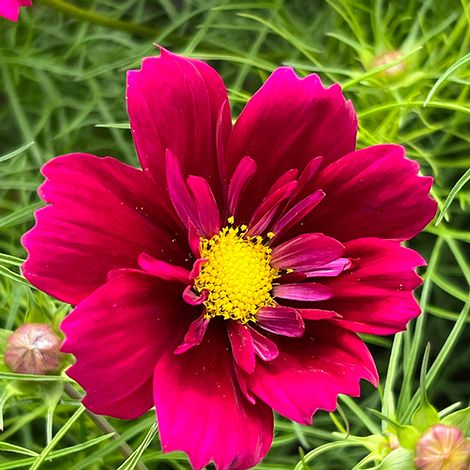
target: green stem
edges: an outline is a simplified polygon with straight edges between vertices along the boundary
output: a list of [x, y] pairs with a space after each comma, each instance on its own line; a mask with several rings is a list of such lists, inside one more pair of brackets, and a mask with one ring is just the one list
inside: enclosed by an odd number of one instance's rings
[[[87, 409], [85, 413], [91, 420], [104, 434], [108, 434], [113, 433], [112, 439], [118, 439], [120, 436], [116, 429], [103, 417], [95, 414]], [[72, 385], [67, 383], [68, 384], [64, 384], [64, 390], [67, 395], [72, 399], [81, 401], [82, 397], [80, 393], [75, 390]], [[133, 454], [133, 450], [127, 443], [123, 442], [118, 447], [119, 452], [127, 459]], [[135, 467], [138, 470], [149, 470], [142, 462], [138, 462]]]
[[[401, 366], [400, 361], [402, 350], [403, 339], [404, 333], [402, 332], [395, 335], [390, 355], [389, 363], [384, 386], [382, 402], [382, 414], [389, 418], [395, 418], [395, 404], [393, 390], [398, 373]], [[385, 423], [383, 423], [383, 427], [385, 428]]]
[[80, 8], [62, 0], [38, 0], [38, 3], [40, 3], [66, 15], [77, 19], [83, 21], [99, 25], [105, 27], [117, 30], [129, 32], [147, 38], [153, 39], [159, 34], [156, 30], [136, 23], [128, 22], [116, 19], [97, 13], [93, 11]]
[[433, 248], [428, 268], [426, 272], [420, 301], [420, 305], [422, 312], [418, 318], [415, 325], [414, 334], [409, 330], [405, 333], [411, 342], [411, 347], [409, 353], [405, 356], [403, 367], [404, 371], [402, 385], [397, 407], [400, 417], [409, 403], [412, 391], [413, 379], [414, 373], [416, 369], [420, 349], [423, 339], [425, 327], [428, 305], [433, 285], [433, 275], [435, 274], [440, 258], [443, 239], [438, 237]]
[[[428, 390], [439, 375], [446, 362], [449, 358], [466, 326], [466, 320], [470, 312], [470, 293], [469, 293], [467, 302], [460, 314], [458, 319], [437, 356], [433, 364], [426, 375], [426, 386]], [[410, 402], [404, 415], [402, 421], [407, 423], [411, 418], [412, 414], [419, 405], [420, 397], [420, 390], [417, 390]]]
[[10, 397], [11, 398], [14, 394], [14, 392], [9, 387], [5, 387], [4, 391], [0, 397], [0, 432], [3, 432], [3, 410], [4, 406]]

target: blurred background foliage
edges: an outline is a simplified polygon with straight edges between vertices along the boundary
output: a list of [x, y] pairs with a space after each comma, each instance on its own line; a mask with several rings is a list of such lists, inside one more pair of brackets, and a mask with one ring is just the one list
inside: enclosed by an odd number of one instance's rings
[[[420, 293], [424, 315], [396, 338], [366, 338], [376, 358], [383, 383], [377, 392], [364, 384], [361, 400], [341, 399], [342, 412], [332, 416], [319, 412], [312, 427], [302, 427], [278, 418], [273, 448], [259, 469], [293, 469], [303, 454], [323, 444], [342, 440], [345, 436], [331, 433], [343, 427], [360, 436], [380, 431], [381, 421], [366, 410], [371, 407], [405, 422], [416, 407], [419, 370], [425, 345], [431, 343], [427, 384], [431, 400], [440, 410], [453, 405], [468, 406], [470, 385], [470, 334], [467, 325], [470, 279], [470, 187], [467, 183], [470, 178], [470, 3], [466, 0], [429, 1], [331, 0], [216, 1], [206, 0], [88, 0], [75, 1], [35, 0], [32, 8], [22, 9], [18, 25], [0, 18], [0, 322], [0, 347], [10, 331], [27, 321], [42, 321], [57, 325], [69, 308], [28, 286], [18, 270], [25, 255], [19, 238], [33, 223], [33, 211], [41, 205], [35, 191], [42, 180], [39, 169], [44, 162], [57, 155], [77, 151], [114, 156], [133, 165], [137, 163], [128, 124], [124, 98], [126, 70], [139, 67], [140, 59], [156, 53], [155, 42], [174, 51], [207, 60], [221, 73], [228, 87], [235, 114], [275, 67], [289, 64], [301, 75], [317, 72], [325, 83], [339, 82], [359, 113], [360, 126], [358, 147], [392, 141], [406, 146], [408, 155], [420, 162], [423, 173], [435, 176], [434, 196], [438, 199], [443, 217], [410, 243], [430, 261]], [[0, 407], [4, 414], [4, 431], [0, 436], [0, 469], [31, 468], [75, 469], [189, 469], [183, 454], [162, 455], [155, 434], [153, 411], [136, 421], [103, 420], [99, 423], [84, 414], [75, 394], [80, 390], [61, 376], [51, 376], [48, 381], [15, 375], [0, 366]], [[360, 446], [338, 446], [302, 466], [308, 469], [350, 469], [368, 453]], [[61, 391], [65, 379], [68, 395]], [[105, 430], [117, 432], [112, 439]]]

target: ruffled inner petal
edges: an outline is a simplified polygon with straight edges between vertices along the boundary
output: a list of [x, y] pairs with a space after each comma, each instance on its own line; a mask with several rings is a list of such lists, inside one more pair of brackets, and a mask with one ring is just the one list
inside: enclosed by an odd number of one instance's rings
[[259, 310], [256, 317], [257, 323], [260, 327], [272, 333], [284, 336], [293, 337], [299, 337], [304, 334], [305, 326], [301, 315], [294, 308], [279, 306], [274, 307], [264, 307]]
[[413, 250], [401, 246], [396, 242], [372, 238], [364, 238], [345, 243], [346, 249], [345, 254], [353, 260], [352, 267], [346, 272], [335, 278], [329, 279], [325, 278], [321, 281], [327, 285], [334, 291], [334, 297], [326, 302], [321, 302], [318, 307], [334, 310], [343, 318], [332, 320], [340, 325], [361, 333], [382, 334], [390, 334], [404, 330], [409, 320], [415, 317], [420, 313], [420, 309], [413, 295], [413, 290], [420, 285], [421, 280], [415, 271], [416, 267], [425, 264], [423, 258]]
[[185, 268], [157, 259], [145, 253], [141, 253], [138, 258], [138, 265], [145, 271], [164, 280], [171, 281], [175, 281], [187, 284], [189, 280], [190, 271]]
[[311, 302], [315, 302], [328, 299], [332, 297], [333, 293], [332, 289], [322, 284], [313, 282], [307, 282], [303, 283], [281, 284], [274, 287], [273, 292], [275, 297], [296, 301]]
[[279, 352], [275, 342], [268, 338], [264, 335], [259, 332], [254, 328], [248, 327], [253, 340], [254, 349], [256, 354], [264, 361], [270, 361], [274, 359], [278, 356]]
[[289, 240], [275, 247], [272, 252], [272, 265], [277, 268], [282, 269], [291, 269], [301, 272], [310, 272], [320, 268], [336, 260], [341, 257], [344, 251], [344, 246], [336, 240], [319, 233], [307, 233]]
[[242, 193], [251, 179], [252, 179], [256, 172], [257, 168], [256, 162], [248, 156], [246, 156], [241, 159], [232, 176], [228, 190], [228, 211], [230, 216], [234, 216], [237, 214], [237, 210]]
[[191, 323], [186, 333], [182, 342], [178, 346], [175, 350], [175, 354], [181, 354], [187, 351], [193, 347], [199, 345], [202, 341], [204, 337], [206, 331], [209, 325], [210, 319], [205, 318], [204, 313]]
[[236, 362], [239, 367], [248, 373], [252, 373], [255, 367], [255, 352], [252, 335], [250, 334], [250, 330], [248, 326], [240, 324], [239, 322], [233, 321], [229, 321], [228, 326], [228, 334], [230, 341], [235, 362]]

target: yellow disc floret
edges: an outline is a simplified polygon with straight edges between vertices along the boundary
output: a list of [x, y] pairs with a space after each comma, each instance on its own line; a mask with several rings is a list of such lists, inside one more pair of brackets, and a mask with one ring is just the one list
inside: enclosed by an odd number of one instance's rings
[[[248, 228], [244, 225], [238, 227], [226, 226], [217, 234], [210, 239], [200, 238], [200, 256], [207, 261], [202, 265], [200, 273], [194, 282], [194, 286], [198, 292], [207, 291], [208, 297], [204, 302], [207, 318], [221, 316], [227, 319], [233, 319], [244, 323], [255, 320], [256, 313], [262, 307], [275, 305], [271, 294], [273, 281], [278, 275], [278, 270], [271, 266], [271, 249], [265, 245], [262, 236], [251, 237], [246, 234]], [[229, 218], [229, 223], [233, 223], [233, 218]]]

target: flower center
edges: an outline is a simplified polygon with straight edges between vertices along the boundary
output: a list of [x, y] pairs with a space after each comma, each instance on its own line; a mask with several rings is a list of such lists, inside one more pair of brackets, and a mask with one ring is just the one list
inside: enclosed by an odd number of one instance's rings
[[[207, 291], [209, 295], [204, 302], [207, 318], [221, 316], [227, 319], [233, 319], [244, 323], [255, 320], [256, 313], [262, 307], [275, 305], [271, 293], [273, 280], [279, 276], [279, 271], [271, 266], [271, 249], [265, 245], [262, 236], [251, 237], [246, 234], [248, 228], [244, 225], [238, 227], [226, 226], [217, 234], [210, 239], [200, 238], [200, 253], [202, 259], [208, 260], [202, 265], [200, 273], [193, 283], [198, 292]], [[229, 223], [234, 219], [230, 218]]]

